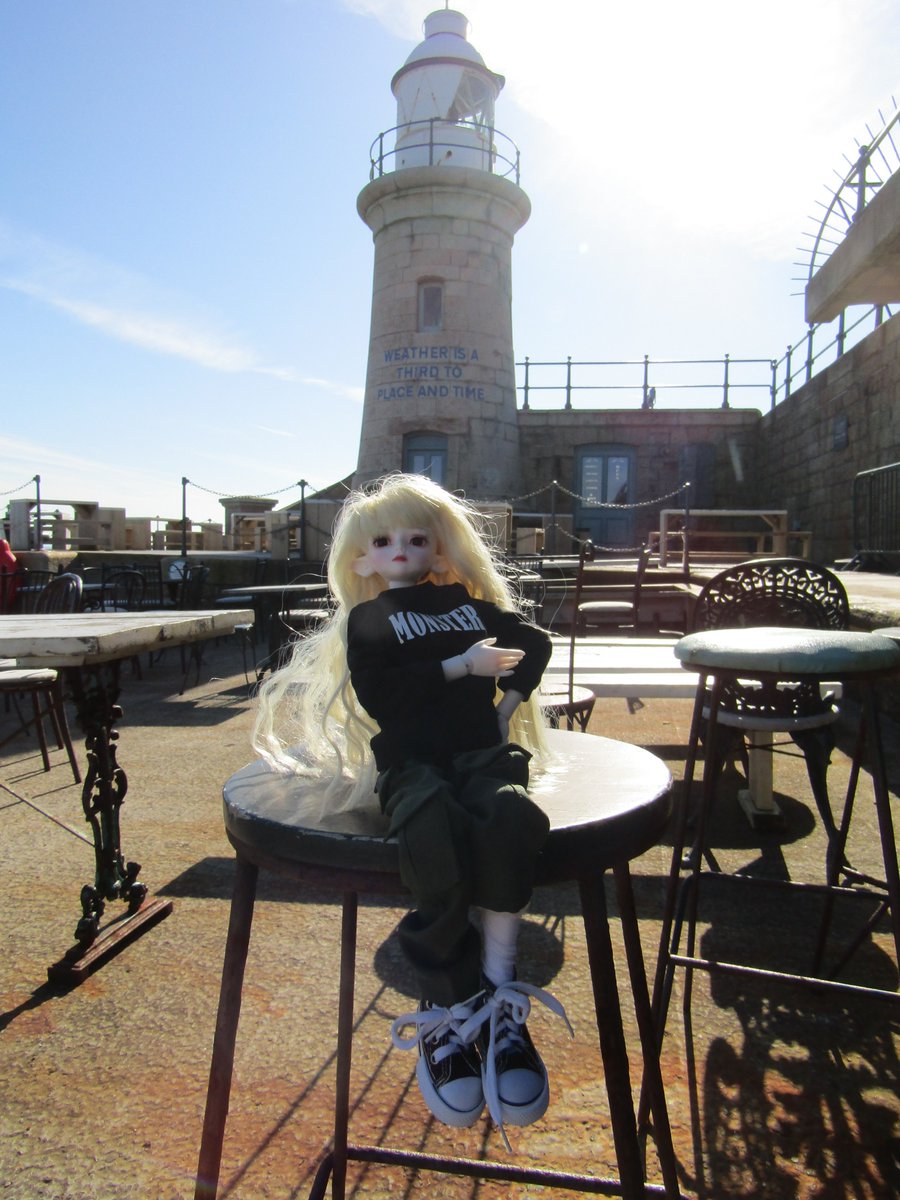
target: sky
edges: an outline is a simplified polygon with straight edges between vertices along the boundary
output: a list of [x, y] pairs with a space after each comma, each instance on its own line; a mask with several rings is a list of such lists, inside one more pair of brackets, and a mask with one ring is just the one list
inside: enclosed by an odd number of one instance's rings
[[[221, 519], [220, 495], [261, 494], [292, 501], [305, 479], [308, 496], [354, 471], [367, 358], [373, 259], [371, 234], [356, 213], [356, 197], [368, 180], [370, 144], [397, 121], [390, 79], [422, 37], [422, 20], [441, 0], [0, 0], [0, 510], [10, 498], [31, 496], [39, 473], [43, 498], [95, 500], [137, 516], [181, 516], [183, 476], [192, 520]], [[497, 103], [496, 126], [521, 148], [521, 183], [533, 206], [513, 249], [513, 334], [517, 360], [581, 360], [777, 358], [804, 336], [804, 247], [855, 150], [899, 100], [900, 7], [892, 0], [641, 0], [460, 0], [472, 43], [506, 83]]]

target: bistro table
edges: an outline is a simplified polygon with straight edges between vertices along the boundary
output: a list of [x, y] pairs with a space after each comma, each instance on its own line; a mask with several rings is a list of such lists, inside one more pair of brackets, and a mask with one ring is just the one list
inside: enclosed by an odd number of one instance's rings
[[[253, 621], [251, 610], [144, 612], [0, 615], [0, 657], [14, 658], [25, 667], [50, 667], [65, 671], [86, 743], [88, 769], [82, 791], [82, 806], [92, 831], [95, 856], [95, 882], [80, 889], [82, 913], [75, 932], [75, 945], [47, 971], [52, 981], [78, 982], [131, 939], [169, 914], [172, 901], [147, 898], [147, 886], [137, 880], [141, 864], [124, 860], [120, 835], [120, 812], [127, 789], [126, 773], [116, 759], [118, 734], [114, 727], [123, 713], [119, 705], [119, 663], [141, 653], [231, 634], [238, 624]], [[121, 900], [128, 905], [127, 917], [110, 925], [101, 936], [100, 925], [106, 901]]]
[[299, 596], [317, 600], [327, 597], [329, 589], [326, 580], [316, 581], [307, 580], [280, 584], [269, 584], [251, 585], [229, 588], [223, 594], [223, 599], [247, 600], [254, 604], [260, 632], [268, 635], [268, 652], [266, 663], [259, 673], [261, 678], [266, 666], [273, 670], [277, 667], [289, 630], [276, 618], [288, 597]]

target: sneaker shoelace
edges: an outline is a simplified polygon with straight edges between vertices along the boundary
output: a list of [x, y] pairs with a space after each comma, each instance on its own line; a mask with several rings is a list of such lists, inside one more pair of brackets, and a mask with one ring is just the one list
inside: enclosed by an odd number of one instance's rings
[[[464, 1048], [473, 1040], [474, 1034], [467, 1036], [463, 1032], [476, 1011], [476, 1005], [484, 993], [479, 993], [473, 997], [449, 1007], [432, 1006], [402, 1015], [392, 1022], [391, 1033], [393, 1044], [400, 1049], [413, 1049], [420, 1043], [427, 1045], [435, 1063], [439, 1063], [446, 1058]], [[410, 1025], [414, 1028], [411, 1036], [402, 1037], [402, 1030]]]
[[484, 1001], [458, 1031], [460, 1035], [467, 1042], [474, 1040], [485, 1021], [489, 1021], [489, 1032], [483, 1084], [486, 1103], [491, 1117], [499, 1129], [507, 1150], [513, 1152], [501, 1118], [501, 1104], [496, 1066], [497, 1057], [505, 1051], [520, 1048], [526, 1045], [521, 1031], [531, 1013], [531, 999], [537, 1000], [563, 1019], [570, 1034], [575, 1035], [561, 1002], [550, 993], [534, 985], [515, 980], [499, 986], [492, 992], [488, 992]]

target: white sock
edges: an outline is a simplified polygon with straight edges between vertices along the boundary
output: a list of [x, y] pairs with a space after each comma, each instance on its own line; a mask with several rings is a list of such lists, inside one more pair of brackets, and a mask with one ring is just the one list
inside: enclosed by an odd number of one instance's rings
[[517, 942], [521, 913], [500, 912], [479, 908], [483, 932], [482, 955], [482, 968], [485, 975], [494, 986], [499, 986], [512, 980], [515, 976]]

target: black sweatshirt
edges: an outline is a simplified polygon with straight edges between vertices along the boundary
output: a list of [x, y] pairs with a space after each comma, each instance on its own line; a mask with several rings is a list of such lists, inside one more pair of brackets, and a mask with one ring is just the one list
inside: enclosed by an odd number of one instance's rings
[[[381, 728], [370, 742], [379, 771], [409, 759], [446, 764], [457, 753], [500, 744], [501, 738], [494, 702], [497, 683], [503, 691], [514, 689], [527, 698], [538, 684], [551, 653], [550, 636], [514, 612], [503, 611], [491, 602], [473, 599], [461, 584], [436, 585], [430, 582], [388, 590], [350, 610], [348, 628], [348, 663], [353, 687], [361, 705]], [[494, 636], [498, 647], [524, 649], [525, 655], [511, 675], [500, 679], [470, 675], [448, 682], [443, 675], [442, 661], [464, 653], [472, 644]]]

